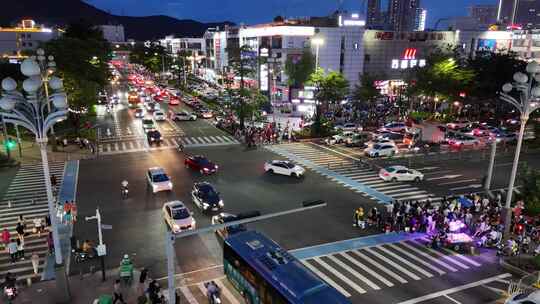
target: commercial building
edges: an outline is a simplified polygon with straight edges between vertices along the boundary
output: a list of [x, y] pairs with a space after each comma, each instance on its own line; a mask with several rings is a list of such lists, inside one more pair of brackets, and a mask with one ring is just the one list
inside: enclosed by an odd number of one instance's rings
[[484, 4], [486, 5], [473, 5], [468, 8], [469, 16], [473, 18], [478, 23], [478, 27], [482, 29], [486, 29], [497, 22], [497, 5], [490, 5]]
[[427, 19], [427, 10], [422, 8], [418, 8], [416, 9], [415, 18], [415, 22], [413, 30], [416, 31], [424, 31]]
[[376, 28], [381, 27], [383, 23], [381, 11], [381, 0], [368, 0], [367, 4], [366, 19], [366, 28]]
[[21, 21], [16, 27], [0, 27], [0, 56], [9, 58], [15, 61], [21, 58], [25, 51], [31, 51], [37, 49], [40, 44], [60, 36], [59, 30], [44, 27], [36, 24], [33, 20], [27, 19]]
[[399, 32], [413, 31], [415, 27], [415, 23], [417, 11], [418, 8], [420, 8], [420, 0], [388, 0], [388, 24], [391, 30]]
[[499, 0], [498, 6], [497, 19], [502, 23], [514, 29], [516, 28], [525, 29], [536, 29], [540, 28], [540, 1], [536, 0]]
[[257, 72], [256, 80], [261, 91], [268, 93], [274, 103], [289, 101], [289, 96], [294, 103], [301, 103], [296, 107], [301, 109], [307, 106], [301, 104], [306, 101], [313, 103], [309, 98], [305, 98], [301, 90], [289, 91], [286, 74], [284, 68], [287, 60], [299, 60], [307, 47], [315, 55], [318, 66], [327, 71], [337, 71], [343, 73], [350, 83], [352, 87], [358, 83], [359, 77], [363, 70], [363, 63], [364, 53], [362, 43], [365, 21], [361, 19], [358, 14], [336, 15], [329, 17], [278, 21], [272, 23], [241, 27], [238, 32], [240, 46], [247, 45], [254, 53], [243, 55], [261, 58], [260, 63], [256, 68]]
[[125, 39], [124, 26], [122, 25], [98, 25], [100, 26], [96, 26], [101, 30], [103, 34], [103, 38], [111, 43], [121, 43], [126, 41]]
[[206, 50], [205, 42], [205, 38], [195, 38], [185, 37], [177, 38], [173, 36], [167, 36], [163, 39], [159, 39], [160, 45], [167, 49], [168, 52], [172, 54], [176, 54], [182, 51], [193, 53], [201, 55], [204, 55]]

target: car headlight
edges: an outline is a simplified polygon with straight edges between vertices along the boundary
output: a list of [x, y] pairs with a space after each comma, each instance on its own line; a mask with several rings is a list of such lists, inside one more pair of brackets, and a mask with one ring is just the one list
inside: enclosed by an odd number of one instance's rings
[[152, 187], [153, 191], [156, 191], [157, 186], [153, 184], [152, 183]]
[[223, 200], [220, 200], [218, 204], [219, 204], [220, 207], [223, 207], [224, 205], [224, 204]]
[[207, 168], [203, 168], [204, 171], [209, 171], [209, 169]]
[[168, 182], [168, 187], [172, 188], [173, 186], [172, 182]]
[[175, 230], [179, 230], [180, 229], [179, 225], [175, 224], [173, 226], [174, 231]]
[[219, 168], [218, 165], [215, 165], [215, 169], [217, 170]]
[[206, 209], [210, 206], [208, 205], [210, 204], [206, 203], [201, 204], [203, 205], [203, 209]]

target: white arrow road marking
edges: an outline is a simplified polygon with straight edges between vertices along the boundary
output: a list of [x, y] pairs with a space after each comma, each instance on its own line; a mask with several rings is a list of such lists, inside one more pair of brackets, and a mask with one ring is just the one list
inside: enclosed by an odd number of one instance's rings
[[433, 180], [446, 179], [452, 179], [462, 176], [461, 174], [456, 174], [458, 175], [445, 175], [440, 177], [436, 177], [427, 179], [429, 181]]
[[479, 188], [483, 186], [480, 184], [472, 184], [470, 185], [461, 187], [451, 188], [450, 189], [451, 191], [456, 190], [466, 189], [471, 188]]

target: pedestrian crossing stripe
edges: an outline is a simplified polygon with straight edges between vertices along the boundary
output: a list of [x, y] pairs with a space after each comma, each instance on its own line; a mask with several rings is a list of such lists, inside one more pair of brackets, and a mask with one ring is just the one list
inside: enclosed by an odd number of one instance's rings
[[[42, 163], [23, 164], [11, 181], [6, 192], [0, 201], [0, 224], [9, 231], [12, 235], [16, 235], [16, 226], [19, 220], [19, 216], [23, 215], [27, 229], [31, 229], [35, 227], [32, 220], [35, 218], [45, 218], [49, 213]], [[30, 257], [34, 253], [38, 254], [39, 259], [38, 274], [42, 272], [45, 265], [45, 260], [48, 252], [47, 237], [47, 233], [43, 233], [39, 235], [31, 233], [30, 235], [25, 236], [25, 244], [24, 246], [26, 259], [18, 261], [11, 265], [9, 255], [5, 254], [0, 255], [0, 267], [16, 275], [18, 281], [39, 278], [34, 275]], [[57, 177], [58, 185], [62, 182], [64, 167], [64, 162], [49, 162], [50, 174]]]
[[[407, 284], [409, 280], [419, 281], [445, 275], [449, 272], [467, 271], [472, 268], [483, 266], [472, 257], [468, 257], [445, 248], [437, 250], [427, 247], [417, 239], [383, 244], [352, 250], [348, 250], [300, 260], [304, 265], [348, 298], [354, 293], [363, 294], [373, 290], [379, 290], [399, 284]], [[421, 240], [428, 242], [427, 238]]]
[[325, 150], [319, 150], [312, 146], [301, 143], [294, 143], [275, 146], [267, 146], [266, 148], [271, 151], [299, 163], [332, 180], [343, 186], [363, 195], [371, 198], [382, 203], [386, 203], [397, 200], [415, 200], [420, 201], [429, 199], [433, 202], [439, 201], [443, 198], [436, 197], [427, 191], [414, 187], [410, 184], [405, 182], [395, 182], [391, 183], [383, 181], [375, 171], [369, 169], [356, 167], [354, 161], [343, 157], [334, 155]]

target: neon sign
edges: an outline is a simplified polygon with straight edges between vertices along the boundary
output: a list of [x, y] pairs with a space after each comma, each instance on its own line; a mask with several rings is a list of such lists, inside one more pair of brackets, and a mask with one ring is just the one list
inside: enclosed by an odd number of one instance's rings
[[391, 69], [403, 69], [413, 68], [417, 66], [422, 67], [426, 66], [426, 60], [424, 59], [418, 59], [416, 58], [417, 50], [416, 48], [406, 48], [401, 59], [393, 59], [391, 65]]

